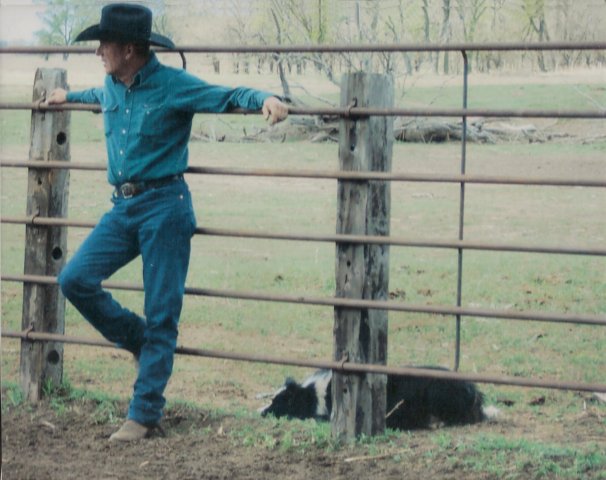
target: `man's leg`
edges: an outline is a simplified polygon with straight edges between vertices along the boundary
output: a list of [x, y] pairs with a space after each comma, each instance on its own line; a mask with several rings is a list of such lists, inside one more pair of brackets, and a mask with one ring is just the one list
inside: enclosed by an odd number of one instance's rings
[[113, 209], [105, 214], [59, 275], [59, 283], [65, 296], [88, 321], [107, 339], [130, 351], [138, 357], [144, 334], [145, 322], [141, 317], [124, 308], [106, 291], [101, 288], [101, 282], [136, 257], [139, 253], [136, 235], [129, 233], [122, 203], [119, 199]]
[[141, 194], [141, 209], [134, 215], [142, 220], [139, 227], [139, 240], [143, 263], [143, 272], [145, 291], [145, 314], [147, 325], [139, 359], [139, 372], [129, 410], [128, 418], [142, 425], [153, 425], [159, 422], [165, 402], [163, 393], [173, 368], [174, 351], [177, 343], [178, 323], [181, 310], [189, 261], [191, 240], [195, 227], [195, 222], [191, 200], [187, 185], [183, 182], [177, 182], [166, 187]]

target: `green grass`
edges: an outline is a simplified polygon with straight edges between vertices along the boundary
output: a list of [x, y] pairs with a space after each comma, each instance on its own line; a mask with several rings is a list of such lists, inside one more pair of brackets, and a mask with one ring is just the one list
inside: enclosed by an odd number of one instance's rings
[[[468, 251], [464, 253], [463, 304], [483, 308], [603, 314], [606, 310], [605, 260], [601, 258]], [[558, 245], [578, 243], [598, 246], [605, 226], [602, 211], [604, 193], [596, 189], [572, 189], [469, 186], [467, 196], [465, 239]], [[599, 381], [606, 364], [597, 353], [606, 347], [605, 335], [594, 327], [464, 318], [462, 334], [462, 369], [519, 375], [550, 375], [572, 380]], [[312, 296], [334, 295], [334, 245], [311, 242], [283, 242], [203, 236], [194, 238], [188, 285], [231, 290], [249, 290]], [[194, 176], [190, 178], [199, 226], [286, 232], [334, 233], [336, 203], [335, 182], [254, 178]], [[274, 351], [276, 344], [291, 356], [330, 358], [332, 354], [332, 310], [320, 307], [206, 298], [187, 297], [182, 317], [183, 344], [208, 348], [250, 351], [251, 337], [258, 349]], [[456, 297], [456, 254], [455, 250], [391, 247], [390, 290], [398, 301], [416, 304], [453, 305]], [[458, 185], [393, 184], [392, 189], [392, 235], [426, 238], [456, 239], [458, 218]], [[209, 144], [191, 143], [192, 164], [257, 167], [334, 169], [337, 163], [337, 146], [328, 144]], [[452, 364], [454, 323], [452, 318], [390, 312], [389, 360], [393, 364]], [[550, 145], [473, 146], [471, 168], [519, 175], [547, 158], [554, 170], [574, 169], [570, 159], [591, 164], [599, 153], [586, 145], [557, 147]], [[70, 216], [77, 219], [97, 219], [109, 206], [109, 190], [101, 172], [73, 172], [71, 181]], [[394, 170], [443, 171], [456, 170], [458, 146], [395, 145]], [[65, 365], [72, 379], [95, 378], [95, 385], [113, 384], [121, 373], [112, 374], [110, 353], [104, 353], [101, 359], [84, 358]], [[20, 273], [23, 263], [23, 226], [2, 225], [2, 272]], [[2, 290], [2, 328], [20, 329], [22, 286], [3, 281]], [[25, 199], [25, 172], [15, 169], [2, 169], [2, 199]], [[291, 370], [273, 366], [269, 375], [253, 365], [251, 379], [266, 385], [278, 385]], [[68, 305], [66, 323], [68, 334], [94, 335], [88, 324]], [[137, 293], [116, 291], [115, 296], [128, 307], [140, 312], [143, 297]], [[140, 282], [140, 260], [117, 273], [115, 280]], [[2, 215], [24, 215], [25, 201], [2, 201]], [[69, 229], [68, 250], [70, 255], [87, 234], [87, 229]], [[3, 368], [8, 378], [14, 378], [19, 357], [12, 353], [3, 356]], [[74, 161], [90, 149], [76, 145]], [[211, 371], [200, 383], [218, 380]], [[569, 357], [571, 337], [576, 345], [575, 356]], [[176, 368], [190, 369], [190, 362], [178, 362]], [[96, 150], [89, 160], [96, 161], [104, 154]], [[287, 345], [297, 345], [296, 351], [288, 352]]]
[[593, 478], [606, 478], [606, 454], [600, 450], [597, 444], [582, 448], [571, 446], [566, 447], [523, 439], [512, 439], [498, 435], [492, 435], [488, 436], [480, 435], [470, 444], [460, 445], [464, 457], [463, 465], [473, 471], [489, 473], [504, 479], [527, 478], [568, 478], [572, 479], [583, 478], [592, 473], [598, 473]]
[[[596, 104], [601, 105], [606, 104], [606, 91], [600, 84], [576, 84], [568, 85], [532, 84], [510, 85], [474, 85], [473, 79], [469, 82], [468, 108], [513, 109], [538, 109], [559, 110], [596, 109]], [[462, 80], [457, 79], [458, 86], [446, 85], [431, 87], [422, 87], [413, 85], [401, 92], [400, 98], [396, 103], [412, 106], [429, 106], [449, 108], [457, 108], [462, 106], [462, 99], [463, 93]]]
[[[118, 398], [104, 392], [74, 387], [69, 380], [64, 379], [60, 385], [54, 385], [47, 382], [43, 387], [43, 393], [51, 408], [57, 416], [62, 416], [80, 404], [88, 403], [93, 405], [91, 417], [96, 424], [114, 423], [122, 417], [118, 403]], [[14, 382], [3, 379], [2, 384], [2, 414], [8, 414], [12, 409], [29, 408], [25, 403], [25, 396], [20, 386]]]
[[[465, 251], [463, 259], [463, 305], [504, 310], [604, 314], [606, 310], [606, 259], [577, 256]], [[603, 212], [606, 193], [598, 189], [467, 185], [464, 238], [471, 240], [531, 244], [603, 246], [606, 223]], [[606, 334], [598, 327], [474, 318], [462, 318], [462, 371], [604, 383]], [[187, 296], [181, 320], [180, 344], [201, 348], [315, 359], [332, 359], [333, 312], [331, 308]], [[201, 236], [194, 238], [188, 285], [207, 288], [327, 297], [334, 295], [334, 244], [287, 242]], [[283, 232], [334, 233], [336, 218], [335, 181], [202, 176], [189, 176], [199, 226]], [[463, 436], [440, 431], [430, 433], [434, 448], [422, 455], [448, 458], [465, 470], [511, 479], [524, 478], [525, 468], [536, 478], [581, 478], [588, 471], [597, 479], [606, 466], [599, 446], [557, 444], [474, 432]], [[304, 369], [178, 357], [167, 397], [210, 408], [211, 415], [238, 414], [252, 419], [255, 393], [273, 390], [288, 375], [300, 378], [309, 372]], [[514, 176], [546, 175], [582, 177], [603, 176], [606, 141], [583, 144], [572, 143], [468, 145], [469, 173]], [[96, 401], [98, 422], [112, 422], [120, 414], [115, 400], [129, 397], [133, 370], [127, 355], [109, 350], [65, 346], [65, 377], [71, 380], [57, 389], [48, 388], [56, 412], [63, 412], [73, 401]], [[456, 298], [457, 253], [453, 250], [391, 247], [390, 290], [394, 300], [414, 304], [453, 305]], [[334, 170], [338, 167], [338, 146], [300, 142], [249, 144], [190, 142], [192, 165]], [[391, 235], [433, 239], [457, 239], [459, 185], [393, 183]], [[443, 316], [390, 312], [388, 363], [452, 365], [454, 354], [454, 318]], [[504, 108], [589, 108], [587, 96], [605, 105], [605, 91], [595, 86], [472, 86], [469, 106]], [[230, 434], [235, 444], [284, 451], [314, 448], [335, 449], [328, 424], [269, 420], [263, 424], [247, 422]], [[514, 403], [508, 413], [544, 415], [547, 422], [579, 413], [579, 398], [571, 393], [481, 385], [489, 404], [504, 398]], [[460, 145], [397, 145], [394, 149], [394, 171], [456, 173], [459, 169]], [[96, 220], [110, 207], [110, 191], [102, 172], [71, 172], [69, 214], [73, 219]], [[72, 160], [102, 162], [105, 156], [100, 116], [73, 113]], [[3, 156], [26, 158], [30, 114], [0, 111]], [[18, 387], [19, 343], [2, 339], [3, 408], [22, 408], [23, 396]], [[368, 456], [388, 454], [398, 463], [420, 454], [406, 433], [387, 432], [384, 437], [359, 440]], [[2, 216], [25, 215], [26, 172], [3, 167], [1, 174]], [[2, 224], [0, 260], [3, 274], [20, 273], [23, 267], [24, 226]], [[399, 101], [404, 105], [460, 106], [461, 87], [411, 87]], [[194, 130], [234, 133], [263, 126], [258, 116], [236, 117], [198, 116]], [[22, 285], [2, 281], [2, 329], [21, 329]], [[96, 337], [91, 327], [68, 304], [65, 329], [69, 335]], [[127, 307], [141, 312], [143, 300], [139, 293], [116, 291], [114, 296]], [[115, 280], [141, 282], [141, 263], [136, 261], [116, 274]], [[72, 254], [88, 233], [86, 229], [69, 228], [68, 255]], [[540, 412], [528, 402], [541, 395], [549, 400]], [[11, 92], [22, 101], [28, 101], [26, 92]]]
[[2, 384], [3, 397], [2, 406], [2, 413], [8, 412], [11, 409], [17, 408], [22, 406], [25, 400], [25, 396], [20, 386], [16, 383], [11, 381], [7, 381], [3, 379]]

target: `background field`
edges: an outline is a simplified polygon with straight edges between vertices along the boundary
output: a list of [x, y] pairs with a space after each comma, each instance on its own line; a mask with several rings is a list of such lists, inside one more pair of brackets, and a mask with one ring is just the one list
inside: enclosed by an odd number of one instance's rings
[[[379, 446], [359, 445], [356, 454], [389, 453], [376, 478], [390, 478], [405, 467], [447, 479], [467, 471], [470, 478], [525, 478], [523, 464], [537, 478], [536, 457], [549, 458], [552, 468], [579, 478], [604, 478], [605, 410], [591, 394], [481, 385], [488, 401], [503, 409], [503, 419], [494, 425], [396, 435], [382, 440]], [[283, 457], [266, 460], [277, 477], [279, 462], [301, 462], [300, 477], [331, 448], [325, 427], [257, 420], [254, 411], [263, 404], [256, 394], [273, 391], [289, 375], [300, 378], [310, 372], [304, 369], [179, 357], [167, 393], [168, 399], [197, 406], [193, 410], [173, 403], [167, 420], [176, 433], [162, 440], [177, 451], [180, 441], [192, 442], [191, 431], [201, 429], [195, 448], [210, 454], [211, 444], [221, 445], [228, 427], [228, 446], [246, 449], [243, 458], [256, 458], [264, 452], [283, 452], [287, 434], [295, 439]], [[603, 314], [606, 310], [606, 259], [579, 256], [473, 252], [464, 255], [463, 305], [488, 308]], [[602, 247], [606, 241], [606, 190], [589, 188], [492, 186], [467, 186], [465, 238], [469, 240]], [[487, 319], [463, 318], [461, 371], [604, 383], [606, 335], [603, 328]], [[180, 344], [193, 347], [320, 359], [332, 358], [332, 312], [330, 308], [194, 297], [187, 297], [180, 325]], [[192, 191], [199, 225], [284, 232], [335, 233], [336, 182], [331, 180], [277, 179], [189, 175], [187, 179]], [[334, 296], [334, 245], [328, 244], [233, 239], [197, 236], [194, 243], [188, 286], [320, 296]], [[551, 176], [559, 178], [606, 178], [606, 131], [603, 121], [524, 121], [570, 136], [545, 144], [511, 143], [469, 146], [467, 172], [509, 176]], [[124, 401], [130, 394], [135, 371], [128, 355], [114, 350], [65, 346], [65, 376], [72, 388], [60, 398], [64, 409], [51, 438], [55, 443], [74, 428], [70, 419], [83, 423], [97, 411], [72, 392], [84, 390], [105, 395], [96, 405], [119, 399], [112, 414], [87, 427], [100, 441], [123, 413]], [[585, 70], [576, 75], [565, 73], [540, 81], [475, 76], [471, 78], [470, 107], [587, 108], [606, 105], [605, 73]], [[338, 146], [288, 140], [284, 143], [190, 143], [190, 165], [319, 169], [338, 168]], [[394, 300], [418, 304], [454, 305], [456, 296], [456, 251], [391, 247], [390, 291]], [[458, 185], [393, 183], [391, 234], [436, 239], [456, 239], [458, 226]], [[454, 320], [448, 317], [390, 312], [389, 363], [452, 366], [454, 354]], [[459, 169], [460, 144], [396, 144], [392, 170], [399, 172], [457, 173]], [[110, 190], [103, 173], [71, 172], [70, 218], [94, 220], [110, 207]], [[398, 96], [400, 105], [459, 106], [461, 92], [459, 79], [411, 78]], [[72, 160], [97, 162], [105, 160], [99, 115], [72, 113]], [[2, 339], [3, 427], [25, 421], [14, 385], [18, 380], [19, 342]], [[29, 113], [1, 111], [2, 158], [27, 158]], [[26, 171], [2, 168], [2, 216], [17, 216], [25, 213]], [[264, 127], [260, 117], [200, 116], [196, 120], [197, 131], [234, 134]], [[2, 225], [2, 273], [22, 272], [24, 226]], [[9, 77], [3, 63], [1, 100], [28, 101], [33, 73], [18, 61]], [[22, 285], [2, 282], [2, 329], [19, 330]], [[72, 308], [68, 307], [65, 329], [68, 335], [97, 336]], [[317, 97], [337, 99], [335, 87], [316, 77], [300, 81]], [[76, 88], [92, 84], [90, 68], [79, 69], [69, 60], [70, 81]], [[276, 80], [253, 75], [225, 78], [230, 84], [247, 83], [272, 90]], [[140, 281], [140, 264], [136, 262], [115, 275], [117, 280]], [[115, 291], [118, 300], [140, 312], [142, 295]], [[88, 231], [74, 228], [69, 231], [68, 250], [73, 253]], [[590, 467], [579, 466], [570, 459], [585, 455], [594, 459]], [[37, 425], [58, 409], [28, 415]], [[505, 449], [511, 458], [494, 461], [492, 472], [488, 458]], [[347, 455], [342, 452], [325, 461], [333, 467]], [[252, 465], [234, 460], [235, 467], [255, 473]], [[123, 454], [134, 463], [141, 450]], [[413, 463], [421, 451], [424, 465]], [[230, 457], [227, 448], [213, 454]]]

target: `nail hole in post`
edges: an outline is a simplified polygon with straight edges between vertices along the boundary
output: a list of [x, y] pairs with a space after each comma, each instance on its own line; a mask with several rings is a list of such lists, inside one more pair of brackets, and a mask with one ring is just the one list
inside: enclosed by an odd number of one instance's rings
[[47, 355], [47, 360], [50, 364], [55, 365], [59, 363], [60, 359], [60, 354], [55, 350], [51, 350]]
[[55, 260], [56, 261], [61, 259], [63, 255], [63, 253], [61, 247], [54, 247], [51, 254], [54, 261]]

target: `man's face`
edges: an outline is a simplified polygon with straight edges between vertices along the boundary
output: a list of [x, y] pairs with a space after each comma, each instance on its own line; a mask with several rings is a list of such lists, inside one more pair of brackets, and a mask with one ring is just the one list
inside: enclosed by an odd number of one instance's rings
[[127, 63], [126, 54], [126, 46], [115, 42], [101, 40], [99, 46], [96, 51], [96, 55], [100, 56], [106, 72], [108, 75], [112, 75], [119, 77], [124, 72]]

